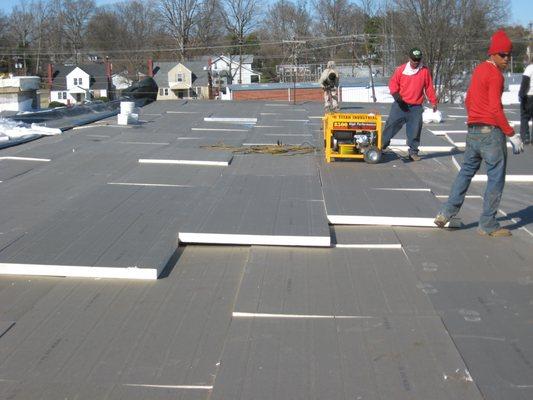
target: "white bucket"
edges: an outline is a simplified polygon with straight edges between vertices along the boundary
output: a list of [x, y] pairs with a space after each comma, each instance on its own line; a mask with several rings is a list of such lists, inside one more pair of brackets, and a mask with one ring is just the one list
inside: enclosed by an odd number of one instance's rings
[[120, 103], [120, 112], [121, 114], [125, 114], [127, 115], [133, 113], [135, 108], [135, 102], [127, 102], [125, 101]]
[[118, 125], [128, 125], [129, 116], [126, 114], [118, 114], [117, 117], [117, 121]]
[[117, 115], [117, 123], [118, 125], [122, 125], [137, 124], [139, 120], [139, 118], [138, 114], [134, 113], [128, 114], [123, 114], [121, 113]]

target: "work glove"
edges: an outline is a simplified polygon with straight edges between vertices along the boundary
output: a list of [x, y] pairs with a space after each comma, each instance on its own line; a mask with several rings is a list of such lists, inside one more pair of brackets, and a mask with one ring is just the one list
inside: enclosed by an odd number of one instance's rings
[[509, 138], [510, 142], [512, 146], [512, 148], [513, 154], [518, 154], [524, 151], [524, 146], [520, 135], [519, 134], [515, 134], [515, 135]]
[[407, 103], [404, 102], [399, 93], [393, 93], [392, 96], [398, 104], [400, 108], [404, 111], [409, 111], [409, 108]]

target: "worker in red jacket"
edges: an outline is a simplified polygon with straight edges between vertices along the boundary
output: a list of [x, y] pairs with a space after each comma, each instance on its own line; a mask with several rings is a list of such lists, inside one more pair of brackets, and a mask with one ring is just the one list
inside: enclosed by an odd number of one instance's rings
[[505, 182], [507, 154], [506, 136], [510, 139], [514, 154], [518, 154], [523, 151], [523, 144], [519, 134], [515, 134], [514, 129], [510, 126], [504, 113], [501, 98], [505, 81], [502, 73], [507, 67], [511, 60], [512, 43], [504, 31], [499, 29], [492, 37], [488, 53], [490, 58], [478, 65], [473, 72], [465, 103], [467, 112], [467, 121], [468, 127], [463, 165], [454, 182], [448, 199], [437, 215], [434, 222], [440, 228], [445, 227], [449, 220], [459, 212], [472, 178], [481, 166], [481, 161], [485, 163], [488, 178], [483, 201], [483, 211], [479, 220], [478, 233], [484, 236], [498, 237], [511, 236], [511, 232], [505, 228], [501, 228], [495, 216], [498, 210]]
[[389, 86], [390, 92], [395, 101], [393, 103], [383, 132], [382, 141], [384, 150], [389, 145], [391, 140], [406, 123], [407, 146], [409, 146], [409, 158], [414, 161], [419, 161], [420, 157], [418, 154], [422, 124], [423, 105], [424, 97], [427, 97], [433, 106], [433, 111], [437, 111], [437, 99], [429, 69], [421, 63], [422, 55], [421, 49], [414, 48], [409, 51], [409, 61], [405, 64], [400, 65], [395, 71], [389, 82]]

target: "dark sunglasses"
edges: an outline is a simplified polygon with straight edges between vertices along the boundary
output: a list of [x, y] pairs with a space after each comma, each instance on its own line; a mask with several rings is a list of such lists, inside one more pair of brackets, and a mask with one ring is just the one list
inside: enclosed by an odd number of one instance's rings
[[511, 56], [511, 53], [498, 53], [498, 55], [502, 58], [511, 58], [512, 54]]

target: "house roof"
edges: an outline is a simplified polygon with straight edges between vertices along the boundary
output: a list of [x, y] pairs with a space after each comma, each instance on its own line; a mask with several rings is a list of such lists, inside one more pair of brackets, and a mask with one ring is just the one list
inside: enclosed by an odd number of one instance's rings
[[51, 90], [56, 91], [67, 90], [66, 76], [76, 68], [79, 68], [85, 72], [90, 76], [90, 89], [107, 89], [107, 82], [105, 64], [90, 64], [74, 66], [54, 66], [53, 79]]
[[[291, 88], [295, 85], [290, 82], [282, 82], [278, 83], [263, 83], [241, 84], [234, 84], [227, 86], [233, 91], [261, 90], [267, 90], [284, 89]], [[320, 88], [320, 84], [316, 82], [299, 82], [295, 84], [296, 88], [301, 89], [316, 89]]]
[[[340, 76], [340, 86], [347, 87], [365, 87], [370, 86], [371, 82], [369, 76], [363, 77], [346, 77]], [[378, 76], [373, 78], [374, 86], [388, 86], [389, 79], [388, 77]]]
[[[239, 55], [218, 55], [220, 56], [216, 56], [212, 57], [212, 62], [214, 63], [221, 59], [224, 59], [229, 61], [231, 56], [231, 61], [237, 63], [239, 62]], [[254, 59], [254, 56], [249, 54], [244, 54], [246, 55], [242, 55], [243, 59], [243, 64], [252, 64]]]

